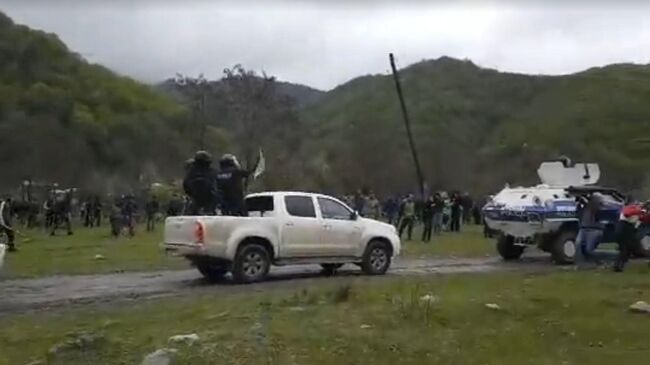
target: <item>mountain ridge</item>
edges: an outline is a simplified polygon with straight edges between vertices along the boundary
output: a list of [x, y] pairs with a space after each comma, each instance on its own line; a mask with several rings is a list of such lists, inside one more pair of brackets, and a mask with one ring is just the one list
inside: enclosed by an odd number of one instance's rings
[[[472, 61], [443, 57], [411, 64], [399, 70], [416, 144], [430, 189], [462, 189], [484, 194], [499, 188], [505, 183], [527, 184], [536, 183], [535, 169], [540, 161], [566, 154], [577, 160], [601, 161], [605, 183], [641, 193], [650, 183], [650, 150], [646, 144], [633, 142], [650, 130], [650, 69], [649, 65], [619, 64], [593, 68], [566, 76], [530, 75], [500, 71], [475, 65]], [[170, 181], [182, 175], [182, 163], [199, 145], [199, 120], [181, 95], [169, 95], [173, 88], [167, 79], [167, 90], [149, 86], [87, 62], [53, 35], [16, 24], [0, 13], [0, 134], [9, 137], [0, 146], [0, 165], [5, 172], [2, 189], [30, 177], [93, 189], [120, 191], [148, 181]], [[416, 191], [414, 171], [392, 76], [388, 73], [360, 76], [325, 92], [290, 83], [274, 83], [281, 97], [277, 108], [266, 105], [251, 123], [256, 138], [274, 151], [273, 161], [286, 165], [275, 185], [284, 188], [344, 193], [367, 185], [383, 195]], [[227, 151], [248, 142], [241, 129], [235, 134], [241, 116], [220, 114], [218, 105], [212, 105], [210, 121], [206, 128], [206, 148], [214, 153]], [[297, 99], [291, 110], [285, 110], [287, 99]], [[269, 174], [274, 174], [274, 166], [269, 163]]]

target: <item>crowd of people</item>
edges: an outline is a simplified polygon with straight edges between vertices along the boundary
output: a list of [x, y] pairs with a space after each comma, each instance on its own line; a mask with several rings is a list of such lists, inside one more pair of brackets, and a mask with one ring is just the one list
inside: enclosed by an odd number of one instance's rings
[[[73, 196], [77, 190], [52, 188], [41, 206], [32, 201], [14, 201], [9, 195], [0, 201], [0, 235], [5, 234], [9, 253], [16, 251], [15, 238], [17, 232], [12, 225], [15, 218], [29, 228], [39, 224], [53, 236], [61, 229], [68, 235], [73, 235], [72, 221], [77, 218], [84, 227], [93, 228], [102, 227], [102, 217], [108, 218], [111, 236], [116, 237], [123, 235], [134, 236], [137, 222], [146, 222], [146, 231], [154, 231], [156, 223], [165, 216], [188, 215], [245, 215], [244, 197], [249, 178], [254, 172], [242, 169], [234, 155], [227, 154], [221, 157], [216, 168], [212, 163], [212, 157], [207, 151], [197, 151], [193, 158], [186, 161], [183, 188], [184, 196], [175, 192], [163, 205], [154, 194], [137, 197], [131, 193], [103, 199], [98, 195], [87, 195], [80, 200]], [[430, 242], [433, 236], [446, 232], [458, 233], [467, 224], [483, 225], [486, 238], [492, 235], [491, 231], [484, 223], [481, 210], [483, 202], [476, 202], [468, 193], [437, 191], [422, 199], [410, 194], [391, 196], [381, 200], [371, 191], [363, 189], [341, 199], [362, 216], [378, 220], [383, 220], [395, 226], [400, 237], [412, 241], [415, 225], [422, 224], [422, 242]], [[603, 237], [604, 228], [596, 216], [603, 204], [602, 194], [596, 193], [578, 197], [579, 229], [576, 240], [576, 251], [575, 262], [579, 266], [589, 262], [600, 264], [600, 258], [596, 250]], [[616, 231], [619, 254], [613, 267], [617, 271], [622, 271], [629, 257], [637, 235], [637, 229], [641, 224], [650, 225], [650, 201], [640, 204], [631, 204], [623, 209]]]
[[[98, 195], [94, 195], [80, 199], [73, 197], [73, 189], [64, 190], [52, 189], [42, 204], [33, 204], [40, 209], [25, 211], [18, 208], [24, 206], [25, 202], [15, 200], [10, 196], [6, 196], [0, 203], [0, 210], [2, 214], [0, 221], [0, 233], [5, 235], [9, 252], [16, 252], [15, 239], [17, 228], [13, 223], [17, 222], [19, 226], [30, 228], [42, 228], [52, 236], [56, 235], [61, 231], [68, 235], [73, 235], [74, 222], [77, 221], [79, 225], [90, 228], [97, 228], [102, 227], [102, 221], [108, 221], [111, 235], [116, 238], [123, 233], [133, 237], [135, 233], [135, 226], [138, 221], [146, 218], [146, 231], [154, 231], [155, 223], [161, 219], [163, 214], [161, 207], [156, 197], [152, 195], [139, 201], [133, 194], [126, 194], [113, 198], [107, 196], [104, 200]], [[183, 213], [183, 201], [178, 194], [170, 200], [167, 214], [179, 215]], [[180, 210], [174, 207], [180, 204]], [[103, 204], [104, 201], [111, 204]]]
[[16, 252], [15, 238], [17, 231], [14, 221], [27, 228], [41, 227], [53, 236], [62, 231], [69, 235], [73, 235], [73, 221], [78, 221], [83, 227], [94, 228], [102, 227], [102, 222], [108, 221], [110, 233], [114, 238], [121, 235], [134, 236], [137, 223], [144, 222], [146, 231], [154, 231], [156, 223], [166, 216], [189, 215], [245, 215], [244, 198], [247, 181], [252, 172], [241, 168], [235, 156], [227, 154], [220, 159], [217, 167], [213, 167], [211, 155], [205, 151], [197, 151], [193, 158], [186, 162], [182, 188], [184, 194], [174, 193], [162, 204], [157, 196], [151, 193], [134, 194], [130, 192], [117, 196], [102, 196], [95, 194], [85, 194], [73, 188], [61, 189], [56, 185], [49, 187], [45, 198], [40, 202], [32, 196], [16, 201], [9, 194], [0, 201], [0, 236], [5, 235], [9, 252]]
[[477, 225], [482, 224], [481, 206], [475, 202], [468, 193], [453, 192], [449, 193], [442, 191], [431, 194], [425, 199], [416, 199], [413, 194], [407, 194], [401, 197], [390, 196], [381, 202], [372, 191], [359, 190], [353, 195], [347, 195], [343, 197], [344, 202], [365, 217], [376, 219], [382, 219], [397, 227], [400, 237], [406, 236], [406, 240], [412, 240], [414, 226], [420, 222], [423, 226], [422, 241], [430, 242], [433, 235], [440, 235], [443, 231], [460, 232], [463, 225], [472, 223]]

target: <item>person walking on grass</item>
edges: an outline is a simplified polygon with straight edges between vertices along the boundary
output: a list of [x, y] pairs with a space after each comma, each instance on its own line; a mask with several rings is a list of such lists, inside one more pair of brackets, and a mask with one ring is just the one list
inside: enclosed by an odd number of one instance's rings
[[354, 196], [353, 200], [354, 210], [358, 213], [362, 215], [363, 215], [366, 203], [366, 199], [364, 194], [361, 189], [359, 189]]
[[111, 236], [114, 238], [118, 238], [121, 233], [123, 225], [123, 220], [120, 206], [121, 204], [119, 199], [115, 199], [111, 207], [109, 218], [109, 222], [111, 229]]
[[91, 226], [97, 227], [101, 227], [102, 205], [101, 200], [99, 196], [95, 195], [91, 204], [92, 216]]
[[622, 272], [628, 261], [632, 251], [632, 247], [638, 243], [639, 235], [639, 227], [642, 225], [650, 225], [650, 200], [642, 204], [631, 204], [624, 207], [621, 213], [619, 222], [617, 223], [616, 234], [619, 253], [617, 257], [613, 268], [615, 272]]
[[367, 204], [367, 217], [368, 217], [375, 220], [379, 220], [381, 217], [381, 205], [379, 201], [373, 192], [371, 192], [368, 197]]
[[445, 205], [444, 201], [439, 193], [436, 193], [433, 198], [433, 202], [432, 211], [433, 215], [432, 220], [433, 235], [434, 234], [438, 235], [442, 233], [443, 223], [443, 212]]
[[128, 229], [128, 233], [129, 237], [133, 237], [135, 234], [135, 216], [137, 212], [137, 206], [135, 198], [132, 194], [128, 194], [122, 197], [121, 203], [120, 207], [123, 225], [122, 228], [126, 227]]
[[595, 251], [601, 241], [603, 233], [603, 226], [598, 220], [597, 215], [603, 204], [603, 195], [597, 192], [587, 196], [581, 196], [577, 198], [578, 202], [579, 229], [576, 241], [575, 263], [578, 267], [582, 266], [585, 262], [592, 262], [598, 265], [601, 263], [595, 253]]
[[388, 224], [397, 226], [398, 220], [398, 216], [400, 208], [397, 199], [393, 197], [389, 197], [387, 201], [384, 204], [383, 210], [387, 220]]
[[451, 204], [450, 231], [453, 232], [460, 232], [460, 228], [462, 215], [462, 201], [459, 193], [455, 192], [452, 196], [451, 200]]
[[0, 233], [4, 233], [7, 237], [7, 252], [13, 252], [17, 251], [14, 241], [15, 239], [15, 233], [11, 223], [12, 217], [12, 201], [11, 197], [6, 197], [5, 199], [0, 201]]
[[146, 232], [150, 232], [154, 231], [155, 227], [155, 220], [160, 208], [157, 198], [155, 196], [151, 196], [151, 197], [147, 202], [145, 206], [146, 220]]
[[424, 227], [422, 237], [422, 242], [430, 242], [432, 234], [433, 227], [434, 207], [435, 202], [433, 196], [430, 196], [424, 203], [422, 209], [421, 216]]
[[404, 200], [401, 207], [400, 221], [399, 230], [399, 234], [400, 238], [403, 236], [404, 230], [407, 230], [408, 238], [409, 241], [412, 240], [412, 234], [413, 228], [415, 221], [415, 203], [412, 195], [409, 194]]

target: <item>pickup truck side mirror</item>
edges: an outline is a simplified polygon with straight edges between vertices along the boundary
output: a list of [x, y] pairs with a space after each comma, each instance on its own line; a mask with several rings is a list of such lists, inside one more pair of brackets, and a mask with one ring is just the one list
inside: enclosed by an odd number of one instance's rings
[[354, 211], [350, 213], [350, 220], [356, 221], [359, 217], [359, 213], [356, 211]]

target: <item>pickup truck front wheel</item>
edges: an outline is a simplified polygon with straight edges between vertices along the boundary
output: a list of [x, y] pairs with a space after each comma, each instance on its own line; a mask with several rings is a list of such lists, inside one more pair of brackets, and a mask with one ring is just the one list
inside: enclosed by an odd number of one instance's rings
[[258, 244], [250, 243], [240, 248], [233, 263], [233, 267], [232, 274], [235, 280], [240, 283], [251, 283], [263, 280], [270, 270], [271, 262], [269, 253], [266, 248]]
[[391, 251], [389, 245], [382, 241], [376, 240], [372, 240], [366, 248], [361, 266], [363, 272], [368, 275], [383, 275], [388, 269], [391, 263]]

